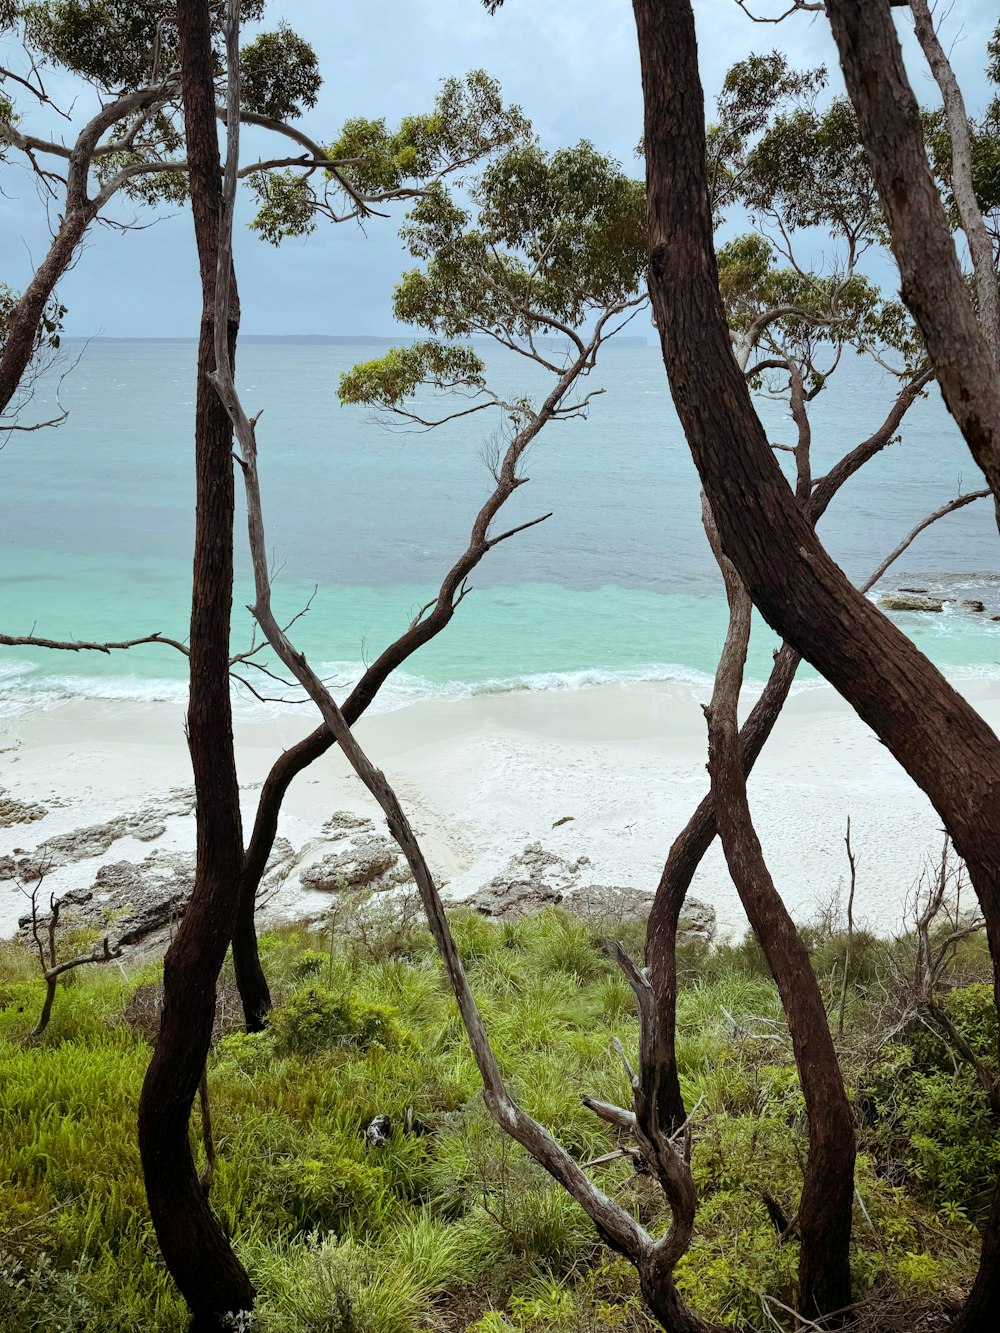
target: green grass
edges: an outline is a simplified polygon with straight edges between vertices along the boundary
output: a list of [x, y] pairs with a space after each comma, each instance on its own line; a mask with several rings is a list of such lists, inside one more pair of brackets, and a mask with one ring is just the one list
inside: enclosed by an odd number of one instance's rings
[[[345, 904], [333, 931], [275, 931], [260, 942], [279, 1010], [263, 1035], [226, 1035], [211, 1053], [209, 1075], [218, 1158], [212, 1203], [259, 1290], [259, 1327], [267, 1333], [410, 1333], [429, 1328], [487, 1333], [649, 1329], [632, 1268], [603, 1249], [582, 1211], [490, 1121], [481, 1100], [478, 1075], [429, 936], [413, 918], [401, 922], [385, 910], [359, 924], [360, 905]], [[0, 953], [0, 1329], [164, 1332], [184, 1327], [184, 1308], [162, 1266], [146, 1211], [134, 1131], [137, 1100], [151, 1047], [121, 1016], [136, 988], [156, 980], [157, 966], [79, 969], [60, 987], [50, 1029], [38, 1043], [25, 1042], [41, 1004], [42, 986], [30, 954], [6, 944]], [[753, 942], [719, 950], [685, 944], [679, 960], [678, 1059], [687, 1105], [699, 1101], [692, 1168], [701, 1194], [695, 1240], [679, 1271], [681, 1286], [702, 1315], [744, 1330], [760, 1327], [760, 1292], [795, 1303], [795, 1240], [780, 1244], [761, 1197], [767, 1192], [794, 1215], [806, 1145], [804, 1110], [775, 992]], [[976, 1085], [932, 1036], [902, 1034], [872, 1057], [873, 980], [880, 965], [866, 944], [849, 995], [845, 1060], [862, 1127], [855, 1267], [859, 1289], [950, 1296], [974, 1269], [983, 1182], [1000, 1158]], [[612, 1038], [634, 1054], [638, 1034], [629, 989], [588, 927], [556, 911], [502, 925], [458, 912], [454, 929], [503, 1069], [520, 1100], [582, 1161], [608, 1153], [617, 1140], [580, 1102], [581, 1092], [623, 1103], [627, 1086]], [[968, 988], [948, 998], [949, 1013], [988, 1060], [995, 1034], [980, 952], [971, 944], [960, 961]], [[599, 1169], [601, 1186], [655, 1230], [668, 1222], [657, 1186], [619, 1160]], [[835, 979], [843, 944], [826, 933], [811, 941], [818, 963]], [[379, 1113], [391, 1117], [390, 1142], [371, 1148], [363, 1130]], [[626, 926], [627, 945], [637, 957], [642, 936]], [[199, 1154], [197, 1111], [191, 1140]]]

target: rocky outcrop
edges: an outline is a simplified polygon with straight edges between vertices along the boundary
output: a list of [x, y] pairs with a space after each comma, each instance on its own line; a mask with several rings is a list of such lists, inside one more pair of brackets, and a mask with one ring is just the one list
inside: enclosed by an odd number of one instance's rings
[[[577, 915], [596, 918], [641, 919], [647, 917], [654, 897], [654, 890], [588, 883], [584, 872], [590, 867], [589, 857], [568, 860], [546, 850], [537, 842], [525, 847], [522, 853], [510, 859], [506, 868], [463, 903], [490, 918], [507, 919], [536, 912], [552, 906], [559, 906]], [[716, 920], [714, 908], [696, 899], [689, 899], [682, 914], [681, 929], [710, 940], [714, 937]]]
[[[115, 942], [127, 948], [142, 944], [150, 948], [165, 942], [185, 909], [193, 887], [195, 866], [193, 853], [153, 852], [141, 863], [122, 861], [101, 866], [89, 888], [68, 891], [60, 897], [64, 920], [68, 923], [101, 926]], [[19, 920], [23, 931], [30, 929], [30, 916]]]
[[318, 849], [330, 848], [318, 859], [309, 860], [299, 872], [299, 879], [304, 888], [315, 891], [334, 893], [347, 889], [366, 890], [378, 893], [393, 889], [412, 881], [409, 868], [396, 843], [388, 834], [380, 830], [372, 818], [341, 810], [335, 812], [322, 826], [323, 839], [303, 849], [303, 858]]
[[926, 596], [919, 596], [908, 594], [884, 594], [878, 598], [878, 605], [886, 610], [900, 612], [904, 611], [921, 612], [940, 612], [944, 609], [942, 599]]
[[345, 889], [365, 889], [375, 892], [382, 892], [399, 886], [411, 879], [409, 868], [394, 842], [386, 836], [375, 833], [363, 832], [345, 840], [347, 845], [326, 855], [301, 870], [298, 878], [306, 889], [335, 892]]
[[0, 827], [8, 827], [18, 824], [34, 822], [43, 818], [48, 812], [47, 808], [39, 804], [31, 802], [22, 802], [13, 797], [5, 788], [0, 788]]
[[18, 878], [24, 881], [34, 880], [63, 865], [103, 855], [120, 838], [131, 837], [143, 842], [153, 841], [166, 831], [165, 819], [173, 817], [190, 815], [194, 809], [194, 793], [192, 788], [178, 788], [168, 793], [162, 801], [103, 823], [84, 827], [51, 837], [38, 844], [30, 853], [0, 858], [0, 878]]
[[[126, 948], [159, 949], [167, 944], [185, 910], [194, 886], [195, 858], [194, 853], [156, 849], [140, 862], [121, 861], [105, 864], [98, 869], [92, 884], [87, 888], [70, 890], [60, 896], [63, 918], [67, 925], [99, 926], [115, 942]], [[287, 839], [277, 839], [261, 889], [262, 894], [278, 887], [287, 874], [296, 853]], [[30, 930], [30, 916], [23, 916], [18, 923], [26, 936]]]

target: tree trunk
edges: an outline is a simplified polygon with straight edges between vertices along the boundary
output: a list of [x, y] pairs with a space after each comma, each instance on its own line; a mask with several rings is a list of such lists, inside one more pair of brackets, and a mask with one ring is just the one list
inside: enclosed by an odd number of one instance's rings
[[971, 301], [942, 204], [928, 164], [918, 106], [908, 79], [887, 0], [827, 0], [826, 9], [839, 52], [847, 89], [855, 109], [901, 276], [901, 294], [921, 329], [946, 402], [995, 495], [1000, 495], [1000, 377]]
[[[698, 867], [718, 833], [713, 795], [706, 795], [672, 845], [660, 878], [648, 921], [646, 955], [657, 1012], [657, 1066], [660, 1077], [657, 1103], [664, 1131], [671, 1133], [684, 1123], [687, 1115], [680, 1089], [676, 1059], [676, 949], [680, 912]], [[749, 774], [774, 726], [786, 700], [801, 658], [785, 644], [778, 654], [769, 681], [740, 732], [744, 774]]]
[[[654, 898], [647, 926], [646, 962], [650, 970], [657, 1015], [657, 1065], [660, 1075], [658, 1106], [665, 1126], [679, 1127], [687, 1117], [677, 1075], [675, 1035], [676, 1021], [676, 947], [680, 913], [692, 880], [717, 833], [712, 793], [708, 793], [671, 846]], [[810, 524], [815, 527], [842, 485], [893, 439], [903, 418], [933, 374], [927, 367], [912, 378], [898, 396], [883, 424], [869, 437], [847, 453], [826, 475], [817, 481], [804, 507]], [[748, 777], [782, 710], [801, 659], [786, 643], [776, 656], [770, 678], [741, 731], [744, 775]], [[884, 570], [885, 564], [868, 579], [863, 590], [867, 592]]]
[[941, 93], [951, 141], [951, 181], [954, 200], [968, 244], [978, 302], [979, 323], [996, 367], [1000, 368], [1000, 299], [992, 240], [986, 227], [974, 189], [971, 133], [964, 99], [954, 71], [935, 30], [929, 0], [910, 0], [917, 37]]
[[[252, 1309], [255, 1290], [213, 1215], [199, 1183], [189, 1139], [190, 1112], [206, 1064], [214, 1016], [216, 983], [232, 934], [238, 902], [243, 853], [229, 686], [229, 647], [233, 573], [234, 496], [231, 425], [208, 375], [214, 368], [214, 301], [221, 189], [208, 6], [201, 0], [179, 0], [178, 11], [186, 133], [192, 200], [202, 279], [203, 311], [200, 332], [195, 429], [197, 501], [190, 650], [188, 734], [197, 798], [197, 859], [193, 896], [164, 962], [164, 1000], [159, 1040], [143, 1086], [139, 1110], [139, 1140], [149, 1206], [164, 1260], [188, 1304], [197, 1329], [224, 1328], [223, 1315]], [[235, 312], [227, 333], [234, 348], [238, 317]]]
[[[709, 764], [717, 823], [731, 877], [776, 982], [788, 1025], [808, 1119], [809, 1147], [798, 1214], [800, 1245], [798, 1310], [808, 1319], [821, 1320], [851, 1306], [850, 1244], [854, 1185], [855, 1147], [852, 1117], [821, 993], [807, 951], [767, 869], [750, 813], [744, 773], [745, 751], [738, 732], [737, 710], [751, 623], [751, 602], [734, 569], [713, 543], [725, 579], [730, 607], [730, 622], [708, 714]], [[714, 524], [705, 523], [714, 538]]]
[[272, 1007], [270, 990], [260, 959], [255, 923], [256, 894], [259, 878], [250, 881], [245, 892], [242, 887], [247, 878], [245, 868], [241, 874], [241, 888], [232, 937], [232, 955], [235, 979], [244, 1015], [244, 1025], [247, 1032], [254, 1033], [264, 1031], [266, 1018]]
[[[984, 721], [900, 631], [853, 587], [816, 538], [780, 472], [732, 354], [715, 263], [705, 161], [704, 101], [699, 79], [693, 16], [689, 0], [633, 0], [643, 72], [651, 294], [674, 401], [719, 529], [722, 546], [767, 622], [837, 688], [930, 798], [967, 867], [982, 908], [995, 969], [1000, 947], [1000, 744]], [[1000, 1325], [1000, 1272], [986, 1268], [997, 1247], [991, 1231], [974, 1293], [977, 1302], [961, 1333]], [[982, 419], [969, 423], [971, 391], [956, 415], [977, 458], [990, 462], [992, 427]], [[870, 0], [844, 5], [859, 12], [879, 8]], [[959, 386], [963, 367], [948, 363], [953, 385]], [[1000, 1220], [1000, 1207], [995, 1200], [992, 1221]]]
[[12, 311], [6, 327], [2, 354], [0, 358], [0, 414], [6, 409], [17, 392], [37, 347], [40, 322], [57, 283], [69, 268], [82, 238], [94, 215], [93, 211], [84, 206], [66, 214], [62, 219], [45, 259]]

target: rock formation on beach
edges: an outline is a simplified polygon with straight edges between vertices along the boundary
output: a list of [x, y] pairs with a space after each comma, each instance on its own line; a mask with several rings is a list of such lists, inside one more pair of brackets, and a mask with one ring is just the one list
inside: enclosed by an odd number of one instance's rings
[[935, 597], [906, 594], [884, 594], [878, 598], [878, 605], [887, 611], [938, 612], [943, 611], [943, 600]]
[[[390, 893], [412, 883], [409, 867], [392, 838], [370, 818], [339, 810], [324, 823], [320, 835], [297, 850], [285, 839], [277, 838], [259, 896], [262, 911], [316, 921], [326, 913], [324, 900], [346, 891]], [[97, 868], [90, 883], [59, 893], [65, 923], [99, 928], [125, 947], [153, 951], [165, 948], [184, 911], [194, 884], [194, 851], [163, 847], [151, 850], [143, 859], [106, 861]], [[556, 906], [589, 918], [637, 919], [649, 914], [654, 889], [595, 883], [589, 858], [566, 859], [533, 842], [510, 859], [505, 868], [461, 903], [490, 918], [508, 919]], [[135, 812], [54, 836], [0, 858], [0, 880], [15, 880], [27, 888], [40, 886], [39, 915], [47, 908], [46, 876], [67, 865], [103, 856], [117, 840], [127, 837], [150, 843], [165, 834], [168, 818], [191, 816], [194, 798], [191, 789], [182, 787]], [[681, 928], [711, 940], [715, 930], [715, 912], [709, 905], [689, 899]], [[18, 920], [22, 935], [31, 932], [31, 915], [25, 912]]]

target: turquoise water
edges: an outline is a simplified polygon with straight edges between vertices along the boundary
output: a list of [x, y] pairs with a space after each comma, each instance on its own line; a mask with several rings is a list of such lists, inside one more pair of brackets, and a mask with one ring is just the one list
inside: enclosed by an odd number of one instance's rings
[[[714, 669], [726, 622], [718, 575], [700, 527], [697, 480], [669, 399], [657, 348], [609, 350], [587, 388], [603, 387], [586, 420], [550, 425], [532, 448], [524, 470], [532, 481], [516, 494], [501, 520], [505, 528], [551, 510], [553, 518], [491, 551], [472, 579], [474, 588], [445, 634], [412, 658], [386, 698], [392, 703], [429, 692], [524, 686], [569, 687], [605, 679], [705, 678]], [[310, 658], [345, 686], [406, 624], [465, 545], [472, 516], [490, 489], [483, 451], [496, 424], [482, 414], [425, 435], [387, 429], [364, 410], [338, 407], [335, 391], [339, 373], [377, 348], [252, 342], [241, 349], [239, 375], [246, 406], [258, 412], [262, 477], [278, 607], [289, 617], [316, 594], [295, 634]], [[12, 435], [0, 453], [0, 631], [58, 638], [115, 639], [153, 632], [184, 638], [192, 522], [193, 342], [94, 342], [69, 346], [77, 363], [61, 387], [69, 421], [58, 430]], [[822, 524], [824, 540], [852, 577], [863, 578], [922, 516], [959, 492], [982, 484], [934, 389], [904, 422], [903, 437], [847, 486]], [[989, 505], [979, 504], [947, 519], [920, 538], [881, 586], [915, 583], [954, 598], [982, 598], [985, 617], [950, 606], [943, 615], [901, 616], [898, 622], [936, 662], [959, 671], [1000, 672], [1000, 590], [996, 530]], [[0, 647], [0, 690], [8, 706], [69, 693], [125, 698], [182, 695], [185, 659], [159, 646], [110, 656]], [[867, 362], [843, 367], [813, 406], [815, 475], [874, 429], [891, 401], [891, 385]], [[546, 378], [524, 359], [483, 348], [494, 384], [509, 393], [540, 395]], [[249, 588], [244, 558], [233, 633], [237, 648], [250, 641]], [[766, 627], [757, 627], [747, 674], [764, 679], [775, 643]], [[792, 438], [784, 404], [761, 398], [760, 409], [776, 443]], [[47, 412], [46, 385], [35, 408]]]

